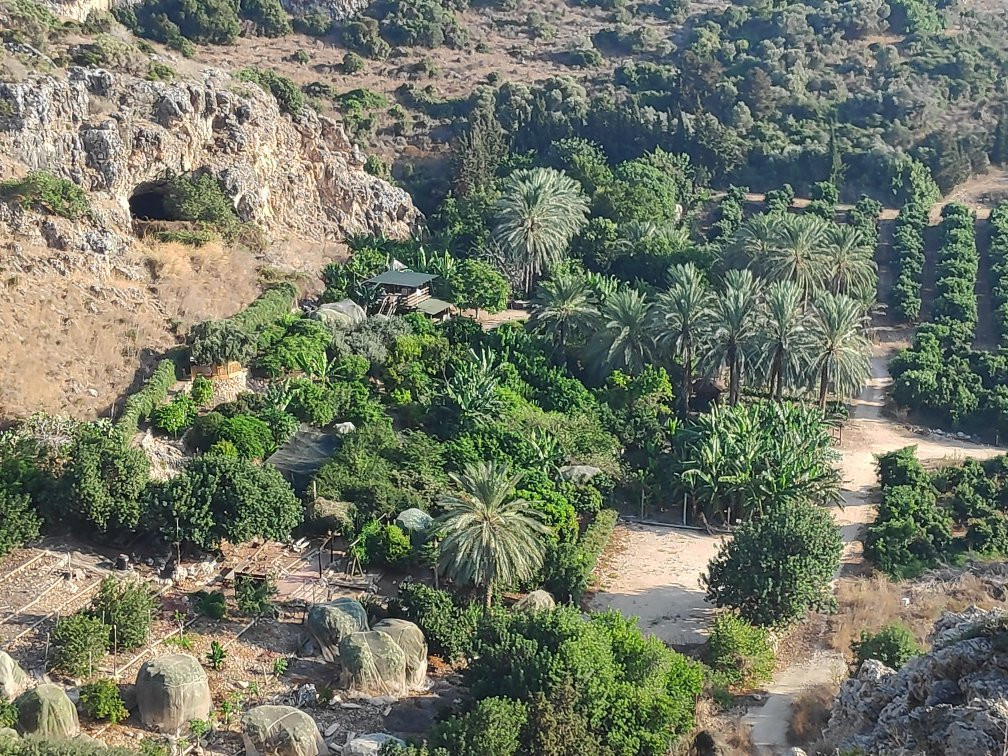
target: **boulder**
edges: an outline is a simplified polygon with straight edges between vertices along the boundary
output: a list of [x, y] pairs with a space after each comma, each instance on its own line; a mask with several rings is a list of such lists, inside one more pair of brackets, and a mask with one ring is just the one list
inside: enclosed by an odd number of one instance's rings
[[242, 736], [247, 756], [318, 756], [329, 753], [327, 747], [313, 718], [307, 714], [293, 707], [278, 705], [263, 705], [248, 710], [241, 719]]
[[176, 733], [192, 719], [207, 719], [213, 705], [206, 673], [195, 657], [184, 654], [172, 654], [146, 662], [141, 668], [136, 678], [135, 693], [141, 722], [147, 727], [166, 733]]
[[587, 465], [571, 465], [559, 467], [558, 472], [562, 480], [580, 485], [587, 484], [602, 472], [600, 468]]
[[343, 747], [342, 756], [379, 756], [384, 746], [388, 743], [405, 746], [405, 742], [400, 739], [386, 733], [373, 733], [358, 737], [350, 741]]
[[343, 668], [345, 686], [369, 693], [387, 693], [395, 695], [405, 694], [408, 689], [406, 682], [406, 657], [402, 649], [387, 633], [379, 631], [366, 631], [354, 633], [344, 638], [340, 645], [340, 658]]
[[396, 525], [409, 535], [411, 543], [414, 548], [420, 548], [425, 544], [434, 521], [429, 514], [417, 508], [410, 508], [399, 514], [395, 521]]
[[13, 658], [4, 652], [0, 650], [0, 700], [12, 701], [27, 689], [31, 682], [28, 676]]
[[406, 664], [406, 683], [412, 689], [420, 688], [425, 684], [427, 668], [427, 643], [422, 631], [416, 624], [402, 619], [386, 619], [374, 625], [372, 629], [388, 634], [396, 643], [404, 653]]
[[515, 609], [521, 611], [532, 611], [530, 612], [549, 610], [555, 608], [556, 604], [555, 600], [551, 594], [544, 590], [534, 590], [515, 603]]
[[23, 693], [14, 701], [18, 712], [17, 730], [22, 734], [38, 736], [45, 739], [64, 739], [76, 737], [80, 731], [78, 715], [75, 707], [63, 689], [57, 685], [45, 683]]
[[347, 598], [339, 598], [331, 602], [313, 605], [309, 610], [307, 617], [307, 628], [326, 661], [334, 662], [339, 659], [341, 641], [353, 633], [369, 630], [365, 608], [358, 601]]

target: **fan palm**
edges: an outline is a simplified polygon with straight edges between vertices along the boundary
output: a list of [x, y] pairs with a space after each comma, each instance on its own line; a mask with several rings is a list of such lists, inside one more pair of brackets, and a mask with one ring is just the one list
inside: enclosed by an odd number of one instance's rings
[[441, 538], [438, 548], [437, 569], [459, 583], [476, 585], [483, 590], [485, 607], [490, 608], [497, 584], [511, 585], [530, 580], [541, 566], [545, 552], [545, 538], [551, 531], [539, 518], [538, 513], [523, 500], [508, 500], [521, 478], [521, 474], [512, 474], [507, 465], [482, 462], [468, 466], [462, 475], [449, 475], [459, 491], [443, 495], [437, 503], [445, 510], [435, 521], [435, 527]]
[[810, 363], [809, 378], [811, 383], [818, 382], [820, 408], [825, 409], [827, 392], [831, 387], [836, 395], [853, 396], [859, 391], [870, 375], [869, 355], [871, 346], [862, 329], [864, 311], [860, 303], [850, 297], [824, 292], [815, 303], [806, 333], [807, 347]]
[[588, 211], [588, 203], [578, 183], [558, 170], [546, 168], [512, 172], [505, 182], [501, 196], [495, 204], [492, 231], [493, 237], [508, 257], [516, 262], [521, 272], [521, 283], [526, 294], [530, 293], [536, 279], [562, 258], [572, 238], [585, 224]]
[[773, 282], [767, 287], [759, 329], [759, 344], [761, 367], [766, 376], [769, 388], [777, 402], [782, 401], [784, 386], [792, 383], [800, 373], [804, 345], [803, 337], [807, 323], [807, 318], [802, 309], [802, 293], [797, 285], [789, 281]]
[[719, 373], [727, 367], [729, 378], [728, 394], [730, 404], [737, 404], [740, 396], [742, 373], [756, 333], [760, 288], [760, 283], [748, 269], [726, 271], [723, 290], [713, 298], [710, 310], [707, 339], [708, 347], [704, 361], [710, 373]]
[[653, 344], [649, 328], [651, 305], [642, 293], [630, 287], [625, 287], [616, 290], [608, 296], [600, 308], [596, 331], [587, 353], [588, 358], [603, 376], [618, 369], [634, 376], [641, 374]]
[[822, 289], [827, 281], [826, 246], [829, 225], [823, 219], [812, 215], [787, 215], [781, 217], [775, 245], [765, 260], [762, 271], [769, 280], [790, 280], [801, 288], [803, 306], [807, 306], [810, 295]]
[[598, 314], [593, 301], [593, 293], [588, 281], [584, 276], [573, 272], [561, 272], [541, 284], [537, 289], [531, 303], [530, 327], [545, 337], [554, 347], [554, 353], [560, 352], [565, 358], [572, 344], [580, 341]]
[[835, 294], [846, 294], [861, 300], [874, 295], [877, 282], [877, 269], [870, 246], [860, 230], [850, 225], [836, 226], [830, 231], [826, 248], [826, 264], [830, 290]]
[[660, 296], [657, 304], [654, 325], [657, 343], [660, 348], [668, 350], [681, 369], [678, 401], [680, 417], [684, 418], [688, 413], [690, 392], [693, 381], [694, 362], [700, 350], [701, 342], [708, 321], [710, 297], [705, 280], [699, 270], [691, 264], [673, 266], [669, 271], [670, 288]]

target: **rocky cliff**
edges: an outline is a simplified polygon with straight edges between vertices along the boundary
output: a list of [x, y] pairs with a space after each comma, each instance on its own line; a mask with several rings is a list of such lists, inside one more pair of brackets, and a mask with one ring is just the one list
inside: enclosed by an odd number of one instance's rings
[[856, 676], [846, 681], [840, 689], [823, 739], [831, 751], [894, 755], [939, 754], [981, 756], [985, 754], [1003, 754], [1008, 737], [1008, 613], [972, 610], [959, 614], [946, 614], [936, 623], [932, 640], [933, 650], [909, 661], [897, 672], [876, 661], [865, 661]]
[[[295, 236], [313, 240], [338, 239], [353, 233], [372, 232], [394, 237], [407, 236], [418, 216], [407, 193], [363, 171], [363, 157], [347, 138], [341, 126], [307, 108], [294, 117], [281, 113], [273, 96], [253, 84], [237, 81], [222, 71], [206, 68], [196, 80], [167, 82], [151, 81], [105, 70], [74, 67], [64, 75], [33, 74], [21, 81], [0, 83], [0, 148], [7, 173], [41, 168], [81, 184], [93, 197], [92, 232], [128, 236], [130, 229], [130, 199], [139, 192], [155, 191], [168, 175], [209, 172], [220, 180], [241, 219], [258, 223], [270, 236]], [[8, 231], [29, 233], [31, 220], [7, 216]]]

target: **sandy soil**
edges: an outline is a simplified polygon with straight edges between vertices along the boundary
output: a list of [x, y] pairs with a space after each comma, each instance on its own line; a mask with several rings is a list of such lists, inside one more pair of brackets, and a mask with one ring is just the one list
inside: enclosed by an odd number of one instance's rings
[[[610, 559], [600, 579], [602, 588], [591, 601], [592, 610], [615, 609], [638, 618], [642, 629], [672, 645], [685, 646], [703, 643], [714, 608], [706, 602], [698, 580], [723, 539], [696, 532], [635, 523], [621, 525], [615, 540], [621, 547]], [[853, 405], [852, 420], [844, 427], [840, 447], [844, 505], [833, 510], [846, 545], [838, 574], [859, 569], [864, 557], [859, 531], [875, 514], [871, 497], [876, 484], [875, 455], [916, 444], [922, 462], [967, 457], [988, 458], [1004, 451], [956, 439], [926, 435], [883, 414], [887, 389], [891, 381], [886, 364], [905, 339], [903, 331], [884, 332], [871, 363], [873, 377]], [[833, 680], [846, 668], [842, 654], [819, 649], [810, 657], [778, 671], [763, 705], [750, 711], [741, 722], [751, 727], [751, 738], [759, 753], [772, 754], [785, 750], [791, 702], [805, 688]]]

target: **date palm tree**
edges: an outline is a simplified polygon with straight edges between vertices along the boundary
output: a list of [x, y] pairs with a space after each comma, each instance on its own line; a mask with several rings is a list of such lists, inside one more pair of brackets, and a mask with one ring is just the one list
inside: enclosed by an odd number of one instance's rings
[[530, 170], [515, 170], [506, 180], [500, 197], [493, 207], [492, 235], [506, 257], [514, 262], [520, 271], [521, 285], [526, 294], [531, 293], [535, 281], [561, 259], [567, 250], [572, 237], [579, 232], [586, 222], [588, 203], [579, 184], [562, 172], [549, 168], [538, 168]]
[[850, 297], [823, 292], [814, 305], [805, 335], [807, 353], [809, 358], [809, 384], [818, 383], [819, 407], [825, 410], [827, 393], [832, 388], [834, 394], [840, 396], [852, 396], [858, 393], [870, 375], [869, 357], [871, 346], [863, 331], [864, 310], [861, 304]]
[[657, 346], [670, 355], [680, 368], [680, 381], [678, 401], [680, 418], [685, 418], [689, 408], [689, 398], [693, 382], [695, 362], [702, 353], [702, 340], [706, 333], [710, 308], [710, 296], [706, 282], [698, 269], [692, 264], [672, 266], [669, 273], [670, 288], [661, 294], [655, 309], [654, 326]]
[[753, 216], [741, 225], [731, 243], [730, 248], [732, 263], [744, 267], [754, 265], [761, 270], [767, 259], [777, 246], [779, 231], [782, 221], [782, 216], [762, 213]]
[[531, 304], [530, 328], [540, 334], [553, 345], [554, 354], [560, 353], [565, 358], [573, 346], [580, 343], [598, 315], [591, 286], [586, 277], [576, 272], [562, 271], [538, 285]]
[[830, 291], [835, 294], [845, 294], [860, 300], [874, 297], [877, 281], [877, 267], [870, 247], [863, 233], [858, 229], [849, 225], [838, 225], [830, 230], [826, 247], [826, 265]]
[[760, 319], [759, 334], [760, 368], [776, 401], [782, 402], [784, 386], [793, 384], [801, 372], [801, 366], [806, 343], [803, 338], [808, 320], [802, 309], [802, 293], [798, 286], [790, 281], [777, 281], [767, 287]]
[[619, 370], [635, 376], [642, 372], [647, 358], [654, 348], [650, 328], [651, 306], [644, 294], [635, 289], [626, 286], [613, 291], [600, 306], [595, 335], [589, 345], [586, 356], [590, 364], [603, 376], [615, 370]]
[[823, 288], [827, 282], [828, 270], [826, 254], [827, 237], [829, 226], [827, 222], [815, 215], [781, 215], [775, 244], [766, 258], [762, 268], [765, 277], [773, 281], [789, 280], [798, 285], [802, 292], [802, 306], [806, 308], [812, 296]]
[[711, 301], [707, 331], [707, 350], [703, 361], [712, 375], [728, 369], [728, 400], [731, 405], [737, 404], [740, 397], [742, 374], [748, 358], [751, 354], [758, 323], [760, 283], [748, 269], [726, 271], [723, 288]]
[[451, 479], [459, 491], [444, 494], [437, 503], [445, 510], [435, 521], [435, 527], [440, 536], [436, 569], [457, 582], [482, 588], [485, 608], [491, 607], [495, 587], [500, 584], [511, 585], [530, 580], [542, 565], [550, 528], [539, 519], [539, 514], [522, 499], [509, 499], [523, 476], [511, 472], [508, 466], [496, 463], [480, 462], [467, 467], [461, 475], [451, 474]]

